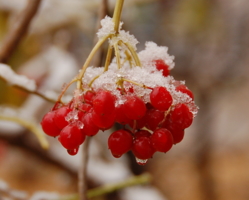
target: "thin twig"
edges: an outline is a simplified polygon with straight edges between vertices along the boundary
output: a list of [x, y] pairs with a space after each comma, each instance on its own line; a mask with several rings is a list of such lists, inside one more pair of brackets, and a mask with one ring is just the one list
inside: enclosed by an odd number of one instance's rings
[[2, 63], [7, 62], [10, 57], [16, 48], [27, 31], [31, 21], [36, 13], [39, 7], [41, 0], [29, 0], [26, 7], [21, 14], [21, 16], [17, 22], [12, 26], [10, 30], [7, 34], [4, 40], [0, 49], [0, 63]]
[[[109, 11], [108, 0], [102, 0], [99, 10], [98, 15], [98, 22], [96, 28], [96, 30], [100, 29], [101, 27], [100, 21], [106, 16], [108, 15]], [[105, 49], [106, 48], [102, 47], [101, 46], [100, 51], [96, 52], [96, 56], [94, 58], [92, 62], [93, 64], [93, 66], [101, 66], [101, 62], [104, 55], [104, 51]], [[96, 34], [94, 39], [94, 43], [97, 43], [98, 39], [97, 34]]]
[[82, 146], [82, 152], [81, 165], [79, 169], [78, 176], [78, 183], [79, 199], [82, 200], [87, 200], [87, 170], [88, 156], [88, 152], [89, 142], [90, 138], [88, 137], [87, 137]]

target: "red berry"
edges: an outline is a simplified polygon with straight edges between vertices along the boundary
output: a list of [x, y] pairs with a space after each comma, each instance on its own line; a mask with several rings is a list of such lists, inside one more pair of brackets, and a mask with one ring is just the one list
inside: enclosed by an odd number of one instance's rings
[[160, 128], [155, 131], [154, 132], [151, 137], [152, 145], [154, 149], [160, 152], [164, 152], [165, 153], [171, 149], [173, 144], [173, 138], [170, 131], [164, 128]]
[[142, 100], [142, 99], [136, 96], [127, 96], [126, 100], [124, 104], [123, 110], [126, 116], [130, 119], [135, 120], [140, 119], [144, 116], [146, 112], [146, 108], [145, 104]]
[[69, 155], [73, 155], [72, 156], [77, 154], [78, 152], [79, 147], [78, 147], [74, 149], [68, 149], [67, 151]]
[[115, 109], [115, 98], [111, 93], [111, 92], [104, 90], [100, 90], [93, 99], [93, 110], [99, 115], [103, 115], [112, 113]]
[[150, 137], [142, 136], [138, 137], [137, 136], [133, 142], [132, 151], [136, 158], [143, 159], [148, 159], [152, 157], [155, 151], [152, 146]]
[[193, 120], [193, 116], [192, 112], [191, 112], [186, 104], [177, 104], [174, 109], [170, 114], [170, 118], [172, 123], [178, 125], [180, 129], [181, 128], [184, 129], [188, 127], [192, 124]]
[[132, 145], [133, 141], [132, 135], [127, 131], [125, 130], [119, 130], [112, 133], [109, 137], [108, 142], [108, 146], [111, 151], [112, 155], [117, 158], [121, 157], [122, 155], [130, 150], [131, 150]]
[[116, 114], [115, 111], [109, 114], [102, 115], [96, 114], [95, 110], [92, 114], [92, 120], [95, 125], [99, 128], [103, 130], [104, 130], [108, 129], [112, 127], [115, 121]]
[[165, 76], [165, 77], [169, 75], [170, 74], [169, 67], [163, 60], [156, 60], [154, 61], [156, 66], [156, 67], [158, 71], [162, 71], [163, 76]]
[[151, 110], [148, 110], [145, 116], [146, 120], [146, 127], [151, 130], [154, 131], [162, 121], [164, 118], [164, 112], [162, 112], [158, 110], [154, 109], [149, 109]]
[[182, 141], [184, 137], [184, 129], [182, 129], [178, 127], [176, 127], [178, 126], [173, 124], [167, 127], [167, 128], [171, 133], [173, 138], [174, 144], [180, 143]]
[[89, 104], [92, 104], [94, 96], [96, 95], [96, 93], [92, 91], [88, 91], [82, 96], [84, 97], [84, 101]]
[[116, 109], [116, 122], [117, 122], [124, 125], [127, 124], [131, 122], [131, 118], [130, 120], [124, 113], [124, 108], [123, 110], [124, 104], [121, 104], [117, 106]]
[[61, 129], [62, 129], [66, 126], [67, 126], [69, 122], [65, 119], [68, 113], [72, 111], [73, 110], [68, 107], [68, 106], [64, 106], [55, 111], [54, 121], [58, 128], [59, 127]]
[[85, 136], [77, 126], [76, 124], [69, 124], [69, 125], [62, 129], [60, 133], [59, 140], [63, 146], [64, 148], [69, 149], [74, 149], [78, 147], [78, 146], [84, 142], [85, 138]]
[[190, 90], [184, 85], [180, 85], [176, 87], [176, 91], [181, 92], [186, 94], [193, 100], [194, 100], [194, 96], [191, 90]]
[[81, 129], [82, 133], [88, 136], [93, 136], [97, 134], [99, 130], [99, 129], [93, 122], [93, 120], [92, 113], [88, 113], [84, 115], [81, 119], [82, 122], [84, 126], [83, 125], [83, 129]]
[[153, 89], [150, 95], [150, 99], [152, 106], [161, 111], [167, 111], [171, 105], [173, 101], [171, 94], [168, 91], [165, 87], [158, 86]]
[[55, 137], [59, 135], [60, 134], [60, 130], [56, 125], [54, 121], [55, 111], [51, 111], [46, 114], [45, 115], [42, 120], [41, 123], [42, 128], [45, 133], [50, 136]]

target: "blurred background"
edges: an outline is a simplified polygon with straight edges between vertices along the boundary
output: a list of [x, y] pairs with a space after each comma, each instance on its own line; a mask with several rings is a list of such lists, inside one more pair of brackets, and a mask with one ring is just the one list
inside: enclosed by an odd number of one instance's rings
[[[194, 92], [196, 104], [201, 108], [192, 126], [186, 130], [185, 138], [182, 142], [176, 145], [166, 154], [157, 154], [144, 166], [137, 165], [133, 157], [129, 154], [119, 159], [112, 158], [107, 148], [108, 133], [101, 133], [91, 141], [90, 150], [90, 159], [88, 167], [88, 180], [89, 188], [126, 179], [131, 176], [149, 172], [153, 179], [150, 185], [128, 188], [99, 199], [136, 200], [152, 199], [185, 200], [245, 200], [249, 199], [249, 70], [249, 5], [248, 0], [125, 0], [122, 19], [125, 23], [123, 28], [136, 36], [139, 42], [138, 51], [142, 50], [146, 41], [155, 41], [159, 46], [169, 46], [169, 54], [175, 56], [175, 67], [171, 73], [177, 80], [186, 80], [186, 85]], [[52, 91], [58, 94], [64, 83], [68, 82], [78, 73], [95, 42], [95, 33], [99, 26], [102, 4], [102, 0], [41, 0], [38, 9], [29, 26], [28, 30], [12, 53], [4, 59], [0, 52], [1, 61], [11, 66], [14, 71], [35, 80], [41, 92]], [[22, 127], [10, 122], [0, 121], [0, 199], [7, 198], [6, 190], [17, 190], [18, 198], [46, 199], [57, 198], [57, 195], [77, 192], [77, 173], [80, 163], [80, 154], [74, 157], [68, 155], [55, 139], [48, 138], [51, 147], [47, 151], [42, 149], [34, 135]], [[38, 126], [42, 117], [53, 105], [34, 95], [29, 94], [12, 87], [0, 79], [0, 105], [1, 113], [18, 111], [18, 114], [28, 120], [32, 119]], [[11, 31], [22, 15], [28, 4], [32, 2], [27, 0], [0, 0], [0, 48], [2, 48]], [[112, 16], [115, 0], [109, 0], [107, 10]], [[102, 63], [96, 59], [94, 63]]]

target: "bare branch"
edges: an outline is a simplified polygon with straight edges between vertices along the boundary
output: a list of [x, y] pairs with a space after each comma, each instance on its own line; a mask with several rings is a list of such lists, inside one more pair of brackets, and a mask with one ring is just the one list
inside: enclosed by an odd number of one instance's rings
[[29, 26], [31, 21], [36, 13], [40, 4], [41, 0], [29, 0], [26, 7], [23, 11], [20, 18], [19, 19], [12, 27], [7, 34], [7, 35], [2, 43], [2, 45], [0, 49], [0, 63], [2, 63], [7, 62], [7, 61], [14, 51], [20, 42], [22, 38], [25, 34]]

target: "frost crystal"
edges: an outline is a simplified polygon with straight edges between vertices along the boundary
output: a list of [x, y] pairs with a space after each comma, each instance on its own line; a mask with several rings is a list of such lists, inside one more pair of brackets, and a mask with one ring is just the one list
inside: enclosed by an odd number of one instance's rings
[[[113, 45], [115, 43], [116, 43], [121, 40], [124, 43], [130, 44], [136, 51], [136, 46], [138, 42], [134, 35], [128, 34], [130, 33], [123, 30], [120, 30], [123, 24], [123, 22], [120, 22], [119, 33], [120, 34], [116, 37], [112, 37], [114, 38], [110, 39], [110, 43]], [[101, 26], [102, 26], [97, 33], [98, 38], [100, 39], [107, 36], [111, 34], [115, 34], [114, 26], [114, 22], [112, 18], [108, 16], [105, 17], [105, 18], [101, 20]]]
[[115, 34], [114, 25], [113, 19], [111, 17], [107, 16], [103, 19], [102, 19], [100, 23], [101, 23], [102, 29], [101, 27], [97, 33], [98, 38], [100, 39], [110, 34]]
[[25, 89], [32, 92], [35, 91], [37, 87], [35, 81], [27, 78], [27, 77], [23, 75], [19, 75], [14, 72], [9, 66], [4, 64], [0, 64], [0, 77], [1, 77], [5, 80], [11, 85], [15, 85]]

